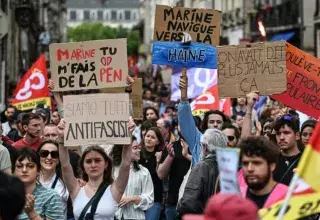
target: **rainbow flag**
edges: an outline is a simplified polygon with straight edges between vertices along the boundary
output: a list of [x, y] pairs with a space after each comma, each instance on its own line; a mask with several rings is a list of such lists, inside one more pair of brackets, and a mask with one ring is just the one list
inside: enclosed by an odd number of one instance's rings
[[320, 164], [320, 123], [317, 123], [315, 130], [308, 145], [306, 147], [298, 165], [297, 169], [297, 173], [299, 176], [301, 178], [316, 191], [320, 192], [320, 168], [319, 170]]

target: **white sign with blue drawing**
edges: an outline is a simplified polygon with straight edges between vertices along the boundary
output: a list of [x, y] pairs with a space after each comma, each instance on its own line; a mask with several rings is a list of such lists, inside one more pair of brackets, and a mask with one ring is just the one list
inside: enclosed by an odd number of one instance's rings
[[184, 43], [178, 42], [174, 42], [155, 41], [153, 44], [152, 59], [152, 63], [155, 64], [175, 66], [190, 68], [194, 67], [201, 68], [216, 69], [217, 67], [216, 47], [207, 44], [192, 42]]

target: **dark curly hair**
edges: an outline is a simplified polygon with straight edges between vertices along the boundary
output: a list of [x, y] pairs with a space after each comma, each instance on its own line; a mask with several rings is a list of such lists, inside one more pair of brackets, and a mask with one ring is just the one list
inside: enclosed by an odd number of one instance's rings
[[89, 179], [87, 174], [85, 173], [84, 166], [84, 161], [86, 157], [87, 154], [94, 151], [95, 152], [99, 153], [104, 159], [108, 166], [104, 171], [103, 179], [103, 183], [101, 184], [107, 184], [111, 185], [113, 182], [114, 181], [112, 175], [113, 177], [113, 168], [112, 161], [109, 156], [105, 153], [104, 149], [97, 145], [92, 145], [94, 146], [87, 147], [84, 151], [81, 158], [80, 162], [80, 166], [82, 173], [82, 179], [87, 182], [88, 182]]
[[245, 156], [252, 157], [254, 156], [261, 157], [266, 160], [269, 165], [273, 163], [277, 164], [279, 159], [280, 151], [278, 147], [272, 142], [270, 141], [266, 138], [262, 136], [253, 136], [241, 140], [238, 146], [241, 150], [240, 155], [240, 160], [245, 154]]
[[221, 116], [224, 124], [227, 120], [228, 120], [226, 116], [221, 111], [217, 110], [209, 110], [211, 111], [207, 111], [204, 115], [204, 117], [201, 123], [201, 124], [200, 128], [203, 133], [208, 129], [208, 124], [209, 116], [212, 114], [216, 114]]
[[146, 115], [146, 114], [148, 110], [153, 110], [157, 117], [158, 120], [159, 118], [159, 114], [158, 110], [153, 107], [149, 106], [150, 107], [145, 107], [143, 111], [143, 121], [146, 121], [147, 120]]

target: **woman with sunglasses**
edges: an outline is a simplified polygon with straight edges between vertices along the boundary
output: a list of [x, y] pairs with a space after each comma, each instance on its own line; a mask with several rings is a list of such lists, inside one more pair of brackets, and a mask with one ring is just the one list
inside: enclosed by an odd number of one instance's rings
[[[111, 159], [110, 159], [102, 148], [98, 146], [87, 147], [83, 153], [80, 161], [80, 165], [83, 176], [82, 175], [83, 180], [87, 182], [85, 186], [81, 187], [74, 175], [72, 167], [69, 158], [68, 149], [64, 145], [64, 138], [65, 122], [62, 118], [58, 126], [59, 139], [58, 137], [59, 149], [59, 154], [62, 170], [63, 178], [73, 203], [73, 210], [75, 218], [76, 219], [114, 220], [114, 216], [127, 185], [131, 162], [131, 153], [132, 155], [131, 145], [125, 146], [123, 147], [122, 160], [119, 170], [119, 176], [113, 181], [112, 174], [113, 168]], [[131, 116], [128, 124], [128, 128], [131, 134], [136, 127]], [[93, 202], [90, 206], [90, 201], [96, 194], [100, 196], [100, 201], [97, 203]], [[96, 210], [92, 212], [91, 208], [95, 206], [93, 205], [96, 204]]]
[[16, 176], [18, 176], [25, 186], [26, 196], [26, 201], [25, 205], [24, 210], [18, 217], [19, 220], [25, 220], [29, 219], [34, 220], [39, 220], [43, 219], [50, 220], [64, 219], [62, 204], [60, 196], [52, 189], [43, 187], [38, 181], [39, 176], [41, 171], [41, 166], [39, 154], [35, 151], [27, 147], [21, 149], [17, 151], [15, 159], [13, 165], [13, 171]]
[[52, 140], [48, 140], [41, 143], [38, 149], [38, 152], [40, 156], [41, 171], [39, 180], [42, 185], [46, 188], [50, 188], [55, 190], [59, 194], [62, 199], [63, 207], [63, 211], [65, 218], [63, 219], [67, 219], [67, 205], [69, 194], [68, 190], [67, 190], [62, 177], [61, 169], [59, 159], [58, 143]]

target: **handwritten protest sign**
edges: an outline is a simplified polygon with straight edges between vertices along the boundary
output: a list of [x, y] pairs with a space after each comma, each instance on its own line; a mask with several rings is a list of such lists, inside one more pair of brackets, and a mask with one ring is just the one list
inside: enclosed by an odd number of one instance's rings
[[219, 169], [220, 177], [219, 179], [220, 183], [220, 189], [221, 187], [220, 193], [233, 193], [240, 194], [240, 190], [237, 177], [238, 170], [239, 154], [239, 149], [233, 148], [216, 148], [217, 160]]
[[216, 48], [212, 46], [201, 43], [195, 43], [193, 42], [188, 45], [183, 44], [178, 42], [165, 42], [157, 41], [153, 43], [152, 63], [155, 64], [176, 66], [180, 66], [188, 68], [195, 67], [213, 69], [217, 69], [216, 54]]
[[130, 134], [127, 127], [130, 114], [129, 109], [129, 95], [124, 93], [122, 94], [97, 94], [64, 96], [64, 114], [66, 122], [65, 137], [65, 145], [68, 146], [88, 145], [103, 144], [130, 144]]
[[[135, 78], [134, 81], [132, 88], [132, 92], [129, 94], [129, 98], [132, 100], [133, 114], [133, 118], [137, 120], [139, 120], [143, 118], [143, 104], [142, 95], [143, 91], [142, 86], [142, 78]], [[119, 88], [109, 88], [101, 89], [100, 91], [104, 93], [123, 93], [125, 90], [124, 86]]]
[[66, 91], [75, 90], [94, 89], [116, 87], [124, 87], [126, 76], [128, 75], [126, 39], [113, 39], [109, 40], [102, 40], [73, 43], [68, 43], [50, 44], [50, 54], [52, 79], [55, 83], [55, 91]]
[[196, 42], [214, 45], [219, 45], [220, 33], [221, 12], [211, 9], [197, 9], [178, 7], [171, 8], [171, 7], [163, 5], [157, 5], [156, 8], [155, 25], [154, 36], [153, 41], [176, 41], [181, 42], [184, 36], [183, 31], [191, 35], [192, 40]]
[[320, 117], [320, 63], [318, 59], [288, 43], [286, 45], [287, 78], [287, 91], [281, 94], [274, 95], [271, 97], [282, 103], [300, 111], [315, 118]]
[[259, 89], [260, 95], [269, 95], [283, 93], [286, 89], [286, 68], [285, 45], [285, 41], [279, 41], [277, 42], [254, 43], [249, 45], [225, 46], [217, 47], [218, 59], [218, 83], [219, 97], [229, 97], [231, 98], [244, 96], [251, 91]]

